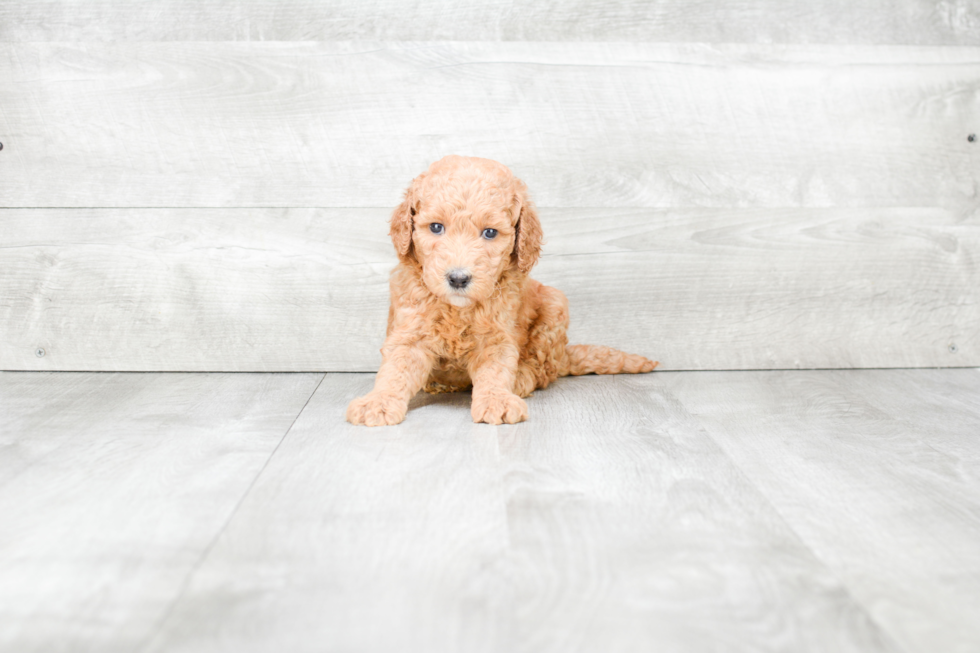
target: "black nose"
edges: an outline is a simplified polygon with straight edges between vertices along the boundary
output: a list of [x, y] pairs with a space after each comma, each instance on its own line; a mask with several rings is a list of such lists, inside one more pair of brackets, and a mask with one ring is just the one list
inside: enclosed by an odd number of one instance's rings
[[460, 269], [453, 269], [447, 275], [448, 282], [453, 289], [464, 289], [470, 282], [473, 276]]

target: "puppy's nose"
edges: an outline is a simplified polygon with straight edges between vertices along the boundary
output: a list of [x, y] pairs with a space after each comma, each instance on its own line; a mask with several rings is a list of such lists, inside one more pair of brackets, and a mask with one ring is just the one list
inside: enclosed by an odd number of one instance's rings
[[469, 284], [472, 279], [472, 275], [461, 269], [453, 269], [446, 275], [450, 286], [455, 289], [463, 289]]

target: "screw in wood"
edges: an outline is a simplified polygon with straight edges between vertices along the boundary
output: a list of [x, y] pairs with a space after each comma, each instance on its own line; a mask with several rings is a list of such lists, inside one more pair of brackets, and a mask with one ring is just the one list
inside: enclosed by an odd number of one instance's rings
[[1, 141], [0, 143], [0, 150], [4, 149], [3, 148], [3, 145]]
[[[969, 134], [967, 138], [968, 142], [974, 142], [976, 139], [976, 135], [974, 134]], [[2, 145], [0, 145], [0, 149], [2, 149]]]
[[42, 348], [37, 348], [35, 352], [35, 355], [40, 358], [45, 356], [46, 351]]
[[955, 354], [958, 350], [958, 348], [956, 344], [950, 344], [948, 347], [949, 352]]

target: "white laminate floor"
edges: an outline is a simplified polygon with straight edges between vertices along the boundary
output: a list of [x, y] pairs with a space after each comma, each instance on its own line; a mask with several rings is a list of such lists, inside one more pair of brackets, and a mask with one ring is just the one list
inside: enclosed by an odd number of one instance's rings
[[531, 420], [518, 426], [472, 425], [466, 395], [417, 396], [403, 425], [382, 429], [355, 428], [342, 420], [347, 401], [371, 388], [372, 374], [0, 373], [0, 652], [256, 651], [567, 652], [578, 651], [978, 651], [980, 642], [980, 369], [657, 373], [648, 376], [566, 378], [529, 399]]

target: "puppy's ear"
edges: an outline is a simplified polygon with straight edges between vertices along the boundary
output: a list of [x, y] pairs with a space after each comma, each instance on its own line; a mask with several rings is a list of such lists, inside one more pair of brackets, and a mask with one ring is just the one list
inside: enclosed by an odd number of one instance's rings
[[406, 191], [402, 203], [395, 209], [390, 220], [390, 235], [397, 254], [401, 260], [415, 260], [412, 244], [412, 238], [414, 227], [414, 217], [419, 209], [419, 201], [417, 189], [422, 176], [415, 179]]
[[535, 207], [528, 197], [526, 187], [523, 183], [518, 180], [515, 196], [515, 204], [514, 211], [520, 213], [516, 225], [515, 243], [512, 256], [521, 272], [527, 274], [538, 260], [542, 243], [543, 233]]

